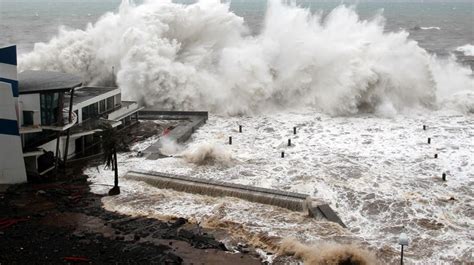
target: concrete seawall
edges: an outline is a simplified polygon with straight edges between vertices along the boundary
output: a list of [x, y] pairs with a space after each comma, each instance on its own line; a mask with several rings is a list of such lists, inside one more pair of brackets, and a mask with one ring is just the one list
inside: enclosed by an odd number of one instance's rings
[[253, 202], [281, 207], [294, 211], [307, 212], [309, 217], [326, 220], [340, 224], [342, 227], [346, 227], [341, 220], [328, 204], [324, 204], [323, 202], [316, 200], [305, 194], [249, 186], [206, 179], [202, 179], [159, 172], [134, 170], [128, 172], [125, 176], [126, 179], [141, 181], [153, 186], [164, 189], [171, 189], [179, 191], [210, 196], [219, 197], [229, 196], [238, 198]]

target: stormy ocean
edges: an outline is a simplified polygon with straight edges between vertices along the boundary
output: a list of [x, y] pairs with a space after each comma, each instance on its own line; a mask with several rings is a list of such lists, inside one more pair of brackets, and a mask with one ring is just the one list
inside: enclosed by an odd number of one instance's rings
[[[410, 237], [410, 243], [406, 250], [406, 261], [412, 264], [474, 264], [474, 87], [474, 2], [408, 1], [404, 2], [366, 1], [265, 1], [232, 1], [226, 4], [211, 0], [181, 3], [162, 1], [106, 1], [0, 0], [0, 46], [17, 43], [20, 55], [19, 69], [38, 69], [62, 71], [80, 74], [87, 83], [97, 85], [110, 84], [111, 79], [121, 88], [125, 99], [137, 100], [146, 105], [165, 109], [210, 111], [209, 121], [195, 133], [187, 145], [171, 144], [162, 152], [172, 156], [163, 159], [149, 160], [133, 155], [157, 141], [157, 136], [132, 146], [130, 153], [119, 154], [121, 177], [127, 170], [137, 168], [308, 194], [331, 205], [348, 228], [344, 229], [334, 223], [307, 218], [303, 214], [234, 199], [200, 196], [160, 189], [132, 180], [122, 179], [123, 193], [117, 197], [105, 197], [102, 202], [107, 209], [131, 215], [160, 216], [182, 216], [211, 227], [225, 228], [263, 248], [268, 237], [291, 238], [314, 247], [314, 252], [321, 254], [329, 247], [325, 244], [353, 244], [369, 249], [382, 264], [396, 264], [399, 260], [398, 236], [402, 231]], [[102, 184], [109, 183], [114, 173], [93, 167], [86, 170], [99, 193], [104, 191]], [[235, 138], [232, 146], [226, 144], [229, 135]], [[261, 254], [271, 263], [274, 255]], [[244, 133], [237, 132], [239, 124], [243, 126]], [[440, 180], [443, 173], [447, 175], [447, 181]], [[295, 136], [292, 127], [299, 128]], [[287, 147], [288, 138], [294, 143]]]
[[[295, 1], [298, 5], [310, 9], [314, 12], [322, 12], [327, 15], [330, 11], [341, 4], [354, 5], [357, 12], [361, 18], [368, 19], [382, 12], [386, 20], [385, 32], [394, 32], [404, 30], [410, 33], [410, 38], [417, 41], [419, 45], [428, 51], [440, 55], [446, 56], [457, 50], [461, 60], [472, 62], [474, 54], [474, 20], [473, 16], [474, 8], [474, 3], [469, 1], [356, 1]], [[85, 29], [88, 23], [94, 23], [107, 12], [117, 11], [121, 0], [0, 0], [0, 21], [2, 28], [0, 35], [0, 46], [13, 43], [18, 45], [21, 54], [32, 50], [34, 43], [47, 41], [57, 34], [59, 26], [63, 26], [74, 29]], [[251, 32], [255, 34], [259, 33], [263, 24], [267, 5], [265, 0], [235, 0], [230, 2], [230, 10], [244, 19]], [[194, 1], [174, 1], [185, 3], [191, 3]], [[144, 1], [135, 1], [139, 3]]]

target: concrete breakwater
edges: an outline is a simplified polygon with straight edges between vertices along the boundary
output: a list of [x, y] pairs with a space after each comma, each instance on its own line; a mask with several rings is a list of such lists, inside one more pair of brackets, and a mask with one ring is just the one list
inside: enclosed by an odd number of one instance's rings
[[234, 197], [257, 203], [266, 204], [280, 207], [295, 211], [308, 212], [308, 216], [315, 218], [324, 219], [337, 223], [344, 227], [345, 225], [329, 205], [314, 199], [305, 194], [276, 190], [218, 181], [206, 179], [202, 179], [159, 172], [132, 170], [125, 175], [125, 178], [144, 182], [150, 185], [163, 189], [171, 189], [179, 191], [210, 196], [219, 197], [227, 196]]

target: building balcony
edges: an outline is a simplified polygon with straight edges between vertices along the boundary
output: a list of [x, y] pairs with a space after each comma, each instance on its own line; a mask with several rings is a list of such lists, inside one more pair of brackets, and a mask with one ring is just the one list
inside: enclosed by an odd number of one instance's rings
[[42, 127], [39, 125], [22, 125], [19, 130], [20, 134], [24, 134], [40, 132], [42, 131]]
[[73, 127], [70, 132], [71, 133], [71, 137], [78, 137], [91, 134], [102, 131], [102, 128], [107, 124], [114, 128], [120, 125], [120, 122], [116, 121], [99, 118], [97, 119], [90, 119], [79, 124]]
[[74, 112], [71, 113], [71, 120], [69, 120], [69, 109], [63, 109], [62, 116], [62, 121], [58, 123], [47, 125], [42, 125], [42, 128], [45, 129], [56, 131], [64, 131], [70, 128], [76, 124], [78, 120], [77, 114]]

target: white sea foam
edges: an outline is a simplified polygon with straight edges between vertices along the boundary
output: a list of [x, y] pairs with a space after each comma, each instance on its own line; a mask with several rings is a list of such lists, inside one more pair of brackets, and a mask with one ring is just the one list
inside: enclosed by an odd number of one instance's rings
[[458, 47], [456, 50], [456, 51], [461, 52], [465, 55], [468, 56], [474, 56], [474, 45], [470, 44], [466, 44], [466, 45]]
[[[399, 247], [397, 239], [401, 231], [408, 233], [411, 241], [406, 253], [406, 262], [422, 264], [453, 263], [472, 263], [472, 228], [474, 224], [473, 208], [474, 162], [474, 121], [471, 114], [463, 115], [449, 111], [417, 111], [394, 115], [389, 119], [371, 115], [360, 115], [348, 117], [334, 117], [308, 110], [300, 112], [278, 113], [248, 117], [210, 116], [208, 122], [193, 135], [190, 150], [197, 146], [208, 146], [209, 142], [222, 143], [235, 162], [223, 167], [221, 163], [210, 163], [197, 166], [179, 157], [151, 160], [123, 154], [119, 154], [119, 169], [121, 176], [129, 169], [149, 170], [307, 194], [330, 204], [347, 226], [348, 231], [328, 222], [307, 218], [303, 214], [231, 198], [215, 198], [157, 189], [140, 182], [120, 179], [122, 194], [118, 197], [103, 199], [106, 209], [134, 215], [170, 215], [183, 216], [203, 222], [209, 219], [236, 223], [253, 235], [288, 237], [294, 236], [306, 244], [318, 241], [361, 244], [383, 258], [381, 264], [399, 263]], [[91, 168], [86, 171], [92, 178], [95, 191], [104, 183], [113, 184], [113, 172]], [[228, 136], [233, 136], [233, 145], [227, 145]], [[440, 175], [447, 172], [447, 181], [443, 182]], [[237, 133], [239, 124], [243, 125], [243, 133]], [[284, 145], [291, 137], [292, 147]], [[297, 126], [297, 134], [293, 135], [293, 126]], [[426, 142], [428, 137], [433, 138], [429, 146]], [[285, 151], [285, 158], [281, 158], [280, 151]], [[422, 128], [423, 124], [429, 126], [425, 132]]]
[[183, 152], [183, 156], [186, 161], [198, 165], [205, 165], [218, 163], [224, 165], [229, 165], [232, 159], [232, 155], [226, 147], [221, 144], [213, 142], [214, 143], [205, 142], [201, 142], [196, 144], [191, 145], [188, 149]]
[[425, 30], [441, 30], [441, 28], [439, 27], [420, 27], [420, 29]]
[[440, 91], [449, 91], [449, 95], [465, 90], [473, 91], [472, 71], [457, 64], [450, 58], [448, 63], [441, 62], [409, 39], [406, 31], [384, 32], [384, 19], [380, 14], [369, 20], [361, 20], [353, 8], [342, 6], [336, 8], [326, 16], [289, 4], [283, 4], [278, 0], [269, 0], [264, 24], [260, 34], [251, 36], [242, 18], [229, 11], [229, 4], [214, 0], [201, 1], [190, 5], [175, 4], [170, 1], [148, 1], [138, 6], [124, 0], [117, 13], [107, 13], [84, 30], [72, 30], [61, 28], [57, 36], [47, 43], [37, 43], [33, 51], [20, 57], [20, 69], [36, 69], [59, 70], [83, 75], [87, 82], [95, 84], [110, 84], [113, 80], [112, 68], [126, 99], [133, 99], [162, 108], [189, 109], [205, 109], [224, 114], [260, 113], [268, 110], [308, 107], [334, 115], [342, 115], [381, 110], [383, 114], [398, 112], [407, 107], [440, 107], [445, 98], [440, 98]]
[[160, 152], [165, 155], [171, 156], [176, 155], [181, 153], [183, 149], [183, 147], [174, 140], [173, 140], [168, 137], [165, 136], [160, 139], [161, 145]]

